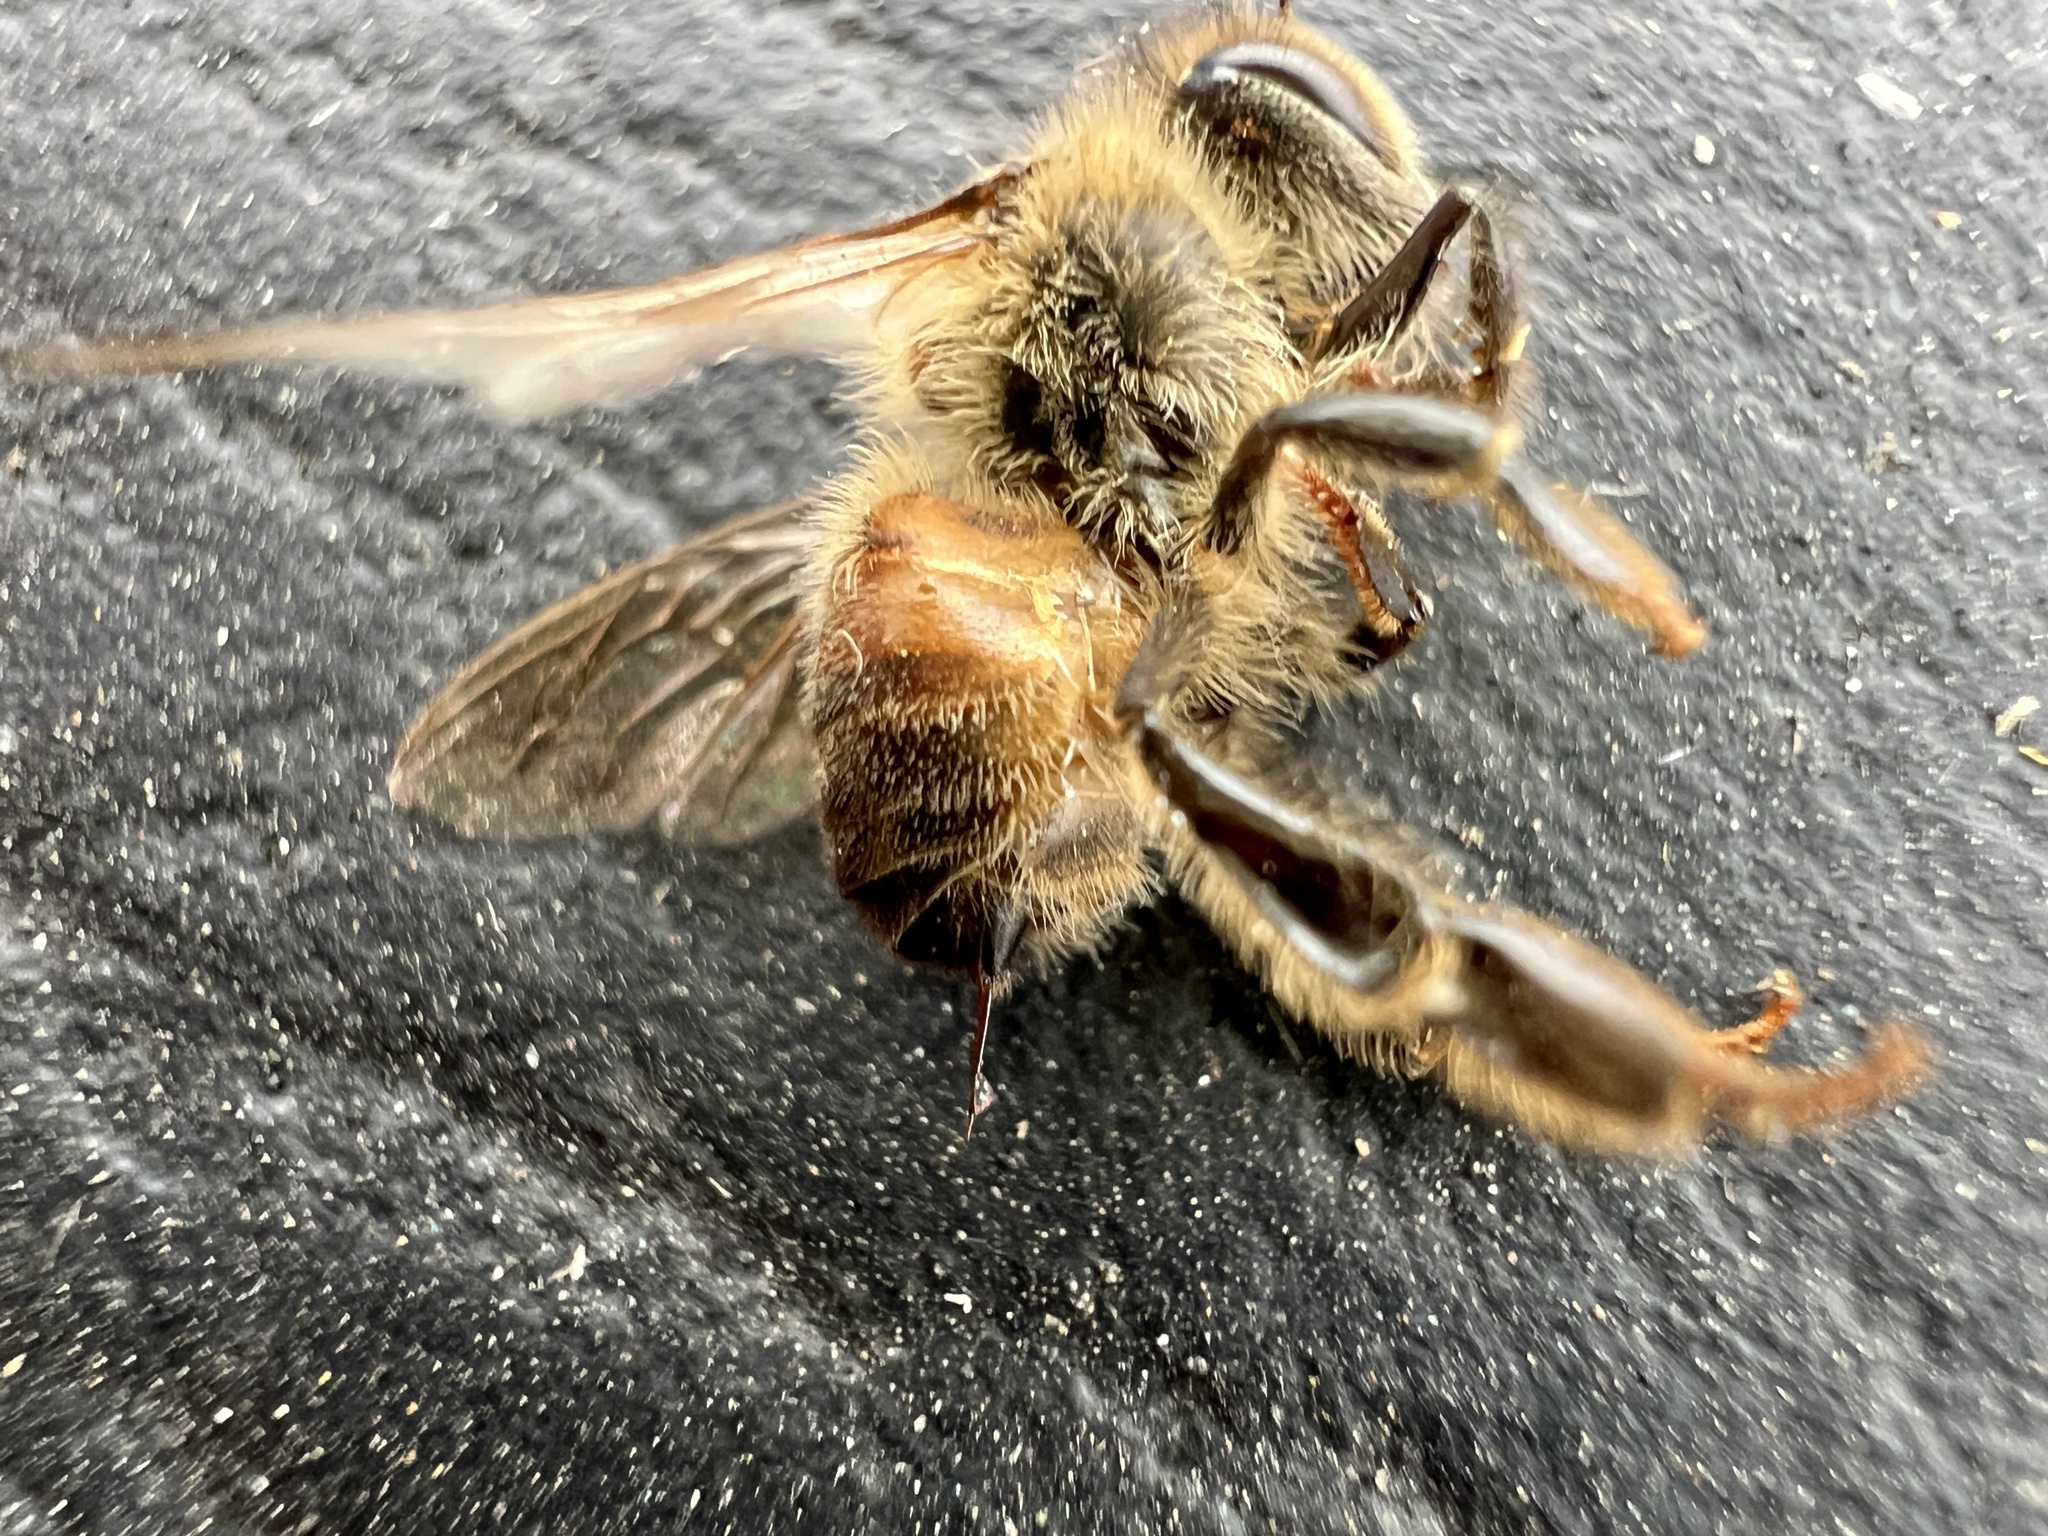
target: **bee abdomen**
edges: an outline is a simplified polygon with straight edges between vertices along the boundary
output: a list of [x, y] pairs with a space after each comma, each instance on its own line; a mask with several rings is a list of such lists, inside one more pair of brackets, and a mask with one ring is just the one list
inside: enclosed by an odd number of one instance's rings
[[1119, 747], [1108, 725], [1107, 700], [1133, 648], [1138, 616], [1120, 609], [1115, 579], [1088, 546], [1063, 523], [1021, 528], [996, 524], [968, 508], [932, 495], [895, 495], [876, 501], [856, 539], [834, 563], [814, 612], [808, 703], [821, 772], [820, 812], [837, 884], [903, 958], [961, 966], [976, 963], [984, 934], [1019, 901], [1039, 934], [1068, 936], [1090, 928], [1095, 911], [1120, 907], [1145, 881], [1136, 823], [1113, 788], [1105, 792], [1095, 763]]

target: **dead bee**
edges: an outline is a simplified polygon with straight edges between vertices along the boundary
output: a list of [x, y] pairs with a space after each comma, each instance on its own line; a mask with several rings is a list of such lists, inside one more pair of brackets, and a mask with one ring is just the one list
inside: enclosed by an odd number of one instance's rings
[[[988, 1100], [979, 1071], [991, 1005], [1016, 975], [1086, 950], [1168, 877], [1293, 1011], [1383, 1070], [1435, 1074], [1461, 1099], [1565, 1144], [1662, 1153], [1691, 1147], [1711, 1116], [1766, 1137], [1860, 1112], [1912, 1085], [1923, 1066], [1918, 1038], [1895, 1023], [1857, 1064], [1829, 1072], [1771, 1070], [1750, 1058], [1792, 1011], [1794, 988], [1751, 1026], [1716, 1033], [1634, 970], [1539, 920], [1432, 888], [1391, 827], [1287, 805], [1258, 780], [1304, 707], [1339, 699], [1416, 637], [1430, 613], [1376, 498], [1394, 488], [1438, 499], [1473, 497], [1538, 560], [1676, 658], [1705, 637], [1667, 570], [1586, 496], [1547, 484], [1523, 453], [1515, 411], [1525, 328], [1491, 223], [1475, 198], [1426, 178], [1406, 116], [1359, 62], [1290, 16], [1237, 11], [1186, 22], [1085, 77], [1017, 161], [910, 218], [640, 287], [445, 312], [275, 323], [222, 334], [28, 347], [8, 359], [16, 378], [79, 376], [273, 360], [348, 366], [466, 386], [511, 418], [636, 399], [742, 347], [841, 357], [857, 369], [867, 425], [853, 466], [809, 498], [739, 518], [593, 585], [502, 639], [461, 671], [411, 726], [389, 774], [392, 797], [474, 834], [538, 836], [653, 823], [684, 840], [744, 840], [817, 807], [837, 885], [899, 957], [971, 973], [978, 985], [968, 1124]], [[1460, 314], [1437, 279], [1459, 234], [1468, 253]]]

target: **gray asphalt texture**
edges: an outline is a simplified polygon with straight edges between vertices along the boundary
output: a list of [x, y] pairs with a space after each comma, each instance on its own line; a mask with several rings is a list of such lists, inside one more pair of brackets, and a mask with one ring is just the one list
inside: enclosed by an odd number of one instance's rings
[[[1540, 456], [1620, 509], [1684, 573], [1716, 636], [1678, 668], [1522, 565], [1467, 511], [1402, 513], [1439, 596], [1435, 627], [1365, 705], [1318, 727], [1308, 766], [1440, 838], [1474, 885], [1591, 934], [1721, 1022], [1781, 963], [1815, 994], [1778, 1054], [1824, 1062], [1899, 1014], [1940, 1047], [1940, 1075], [1916, 1098], [1823, 1142], [1759, 1148], [1725, 1138], [1671, 1169], [1564, 1156], [1344, 1063], [1272, 1011], [1185, 907], [1143, 913], [1110, 951], [1005, 1003], [991, 1052], [998, 1107], [961, 1146], [965, 1039], [955, 987], [884, 960], [832, 893], [810, 829], [723, 854], [623, 836], [541, 846], [471, 845], [393, 811], [380, 790], [394, 740], [439, 679], [509, 624], [627, 558], [828, 474], [849, 431], [830, 370], [738, 361], [635, 410], [514, 431], [431, 389], [276, 372], [0, 394], [0, 1523], [7, 1532], [2015, 1532], [2048, 1530], [2048, 976], [2045, 912], [2048, 714], [1999, 739], [1993, 717], [2048, 682], [2043, 482], [2048, 27], [2033, 2], [1605, 7], [1303, 3], [1388, 76], [1444, 169], [1497, 177], [1535, 274]], [[142, 327], [632, 281], [914, 207], [1008, 147], [1105, 38], [1165, 13], [1146, 5], [217, 0], [200, 6], [69, 0], [0, 8], [0, 336]], [[1922, 108], [1891, 116], [1855, 80], [1880, 70]]]

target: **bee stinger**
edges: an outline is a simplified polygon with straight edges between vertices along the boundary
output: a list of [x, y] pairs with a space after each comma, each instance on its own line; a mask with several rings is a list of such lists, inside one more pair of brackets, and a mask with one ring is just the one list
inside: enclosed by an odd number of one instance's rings
[[[852, 467], [802, 500], [742, 516], [618, 573], [535, 617], [471, 661], [419, 714], [390, 768], [391, 797], [477, 835], [538, 836], [652, 824], [686, 841], [746, 840], [816, 808], [836, 884], [896, 955], [972, 974], [978, 986], [967, 1130], [988, 1099], [980, 1068], [991, 1006], [1015, 978], [1096, 945], [1125, 911], [1171, 880], [1288, 1007], [1346, 1051], [1387, 1070], [1435, 1074], [1458, 1099], [1563, 1144], [1648, 1153], [1684, 1152], [1715, 1117], [1763, 1138], [1852, 1116], [1909, 1089], [1924, 1069], [1918, 1036], [1888, 1024], [1859, 1061], [1824, 1072], [1768, 1067], [1753, 1057], [1792, 1010], [1787, 989], [1753, 1026], [1719, 1033], [1623, 962], [1528, 914], [1466, 901], [1432, 885], [1393, 829], [1338, 811], [1307, 812], [1264, 787], [1289, 727], [1308, 706], [1340, 700], [1412, 642], [1432, 615], [1382, 506], [1389, 493], [1477, 502], [1536, 560], [1673, 658], [1706, 636], [1670, 572], [1588, 496], [1550, 483], [1525, 453], [1516, 407], [1528, 380], [1514, 279], [1481, 197], [1428, 179], [1408, 120], [1373, 74], [1283, 9], [1203, 14], [1127, 50], [1077, 85], [1018, 159], [911, 217], [637, 287], [450, 311], [281, 321], [223, 333], [21, 346], [0, 359], [17, 380], [54, 380], [256, 361], [341, 366], [464, 386], [501, 417], [532, 417], [642, 397], [744, 348], [840, 358], [855, 372], [866, 422]], [[1443, 275], [1462, 239], [1462, 281]]]

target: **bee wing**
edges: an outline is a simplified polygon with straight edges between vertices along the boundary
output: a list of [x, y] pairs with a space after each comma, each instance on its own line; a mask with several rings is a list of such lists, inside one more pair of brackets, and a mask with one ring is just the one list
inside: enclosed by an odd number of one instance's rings
[[728, 845], [758, 837], [806, 813], [812, 802], [812, 756], [795, 686], [805, 568], [813, 539], [803, 499], [742, 515], [586, 588], [523, 624], [468, 663], [423, 710], [398, 748], [388, 779], [393, 802], [440, 817], [466, 835], [537, 837], [654, 825], [682, 841]]
[[995, 170], [930, 209], [867, 230], [815, 240], [635, 287], [523, 299], [473, 309], [402, 312], [341, 319], [290, 319], [214, 333], [89, 341], [66, 338], [0, 353], [6, 371], [23, 382], [185, 370], [224, 364], [277, 361], [336, 366], [465, 387], [503, 419], [531, 419], [582, 407], [619, 405], [675, 384], [702, 367], [749, 348], [799, 355], [840, 356], [874, 343], [894, 320], [911, 323], [917, 309], [908, 291], [936, 267], [970, 256], [986, 242], [998, 198], [1018, 172]]

